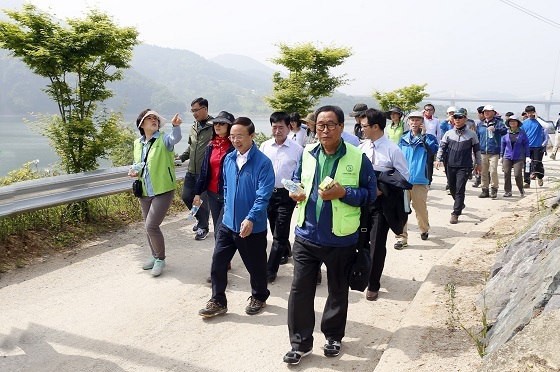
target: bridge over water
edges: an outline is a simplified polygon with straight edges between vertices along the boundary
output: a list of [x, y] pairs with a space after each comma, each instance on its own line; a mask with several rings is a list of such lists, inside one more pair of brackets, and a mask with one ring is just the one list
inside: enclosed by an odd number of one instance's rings
[[[497, 105], [500, 103], [510, 103], [514, 107], [498, 110], [502, 114], [508, 111], [510, 111], [521, 113], [526, 105], [534, 105], [537, 109], [537, 113], [540, 113], [543, 118], [550, 119], [551, 107], [556, 106], [560, 107], [560, 100], [523, 98], [519, 99], [491, 99], [475, 97], [465, 98], [467, 97], [452, 97], [454, 96], [434, 97], [430, 96], [426, 101], [435, 102], [449, 102], [451, 106], [461, 106], [460, 103], [465, 103], [474, 102], [480, 104], [491, 104], [498, 108], [503, 105]], [[539, 110], [539, 106], [544, 106], [544, 112]], [[557, 116], [556, 115], [553, 111], [553, 116]]]

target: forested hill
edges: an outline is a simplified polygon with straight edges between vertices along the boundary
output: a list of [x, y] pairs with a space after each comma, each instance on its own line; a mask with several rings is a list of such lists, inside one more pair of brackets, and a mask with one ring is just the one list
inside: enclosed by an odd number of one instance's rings
[[[149, 107], [165, 112], [184, 112], [194, 98], [201, 96], [209, 99], [211, 106], [235, 112], [266, 112], [270, 111], [261, 98], [270, 93], [272, 87], [271, 78], [274, 71], [270, 69], [268, 76], [265, 71], [267, 67], [254, 60], [253, 64], [263, 66], [259, 69], [239, 71], [208, 60], [190, 51], [166, 48], [144, 44], [136, 47], [131, 63], [132, 68], [125, 71], [125, 79], [110, 85], [116, 95], [105, 103], [108, 108], [118, 110], [124, 104], [124, 113], [135, 113], [144, 108]], [[2, 87], [0, 98], [0, 115], [26, 114], [30, 112], [56, 113], [56, 106], [42, 90], [48, 84], [48, 80], [35, 75], [18, 59], [10, 57], [8, 51], [0, 49], [0, 83]], [[222, 59], [220, 63], [227, 66]], [[211, 112], [218, 111], [211, 108]]]

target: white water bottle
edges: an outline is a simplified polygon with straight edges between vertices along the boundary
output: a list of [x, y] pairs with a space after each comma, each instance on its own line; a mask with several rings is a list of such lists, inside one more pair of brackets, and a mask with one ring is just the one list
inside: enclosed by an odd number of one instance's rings
[[525, 163], [525, 171], [526, 173], [530, 173], [531, 158], [530, 160], [530, 158], [526, 158]]
[[288, 190], [290, 192], [296, 194], [304, 194], [305, 192], [303, 188], [297, 184], [292, 181], [293, 180], [282, 179], [281, 182], [284, 186], [284, 188]]
[[[487, 129], [488, 131], [488, 138], [493, 138], [494, 136], [494, 131], [489, 129]], [[490, 127], [491, 126], [487, 127], [490, 128]]]
[[[194, 219], [194, 217], [197, 213], [199, 209], [199, 206], [195, 205], [193, 205], [189, 212], [187, 216], [187, 219]], [[201, 199], [200, 201], [201, 205], [203, 201]]]

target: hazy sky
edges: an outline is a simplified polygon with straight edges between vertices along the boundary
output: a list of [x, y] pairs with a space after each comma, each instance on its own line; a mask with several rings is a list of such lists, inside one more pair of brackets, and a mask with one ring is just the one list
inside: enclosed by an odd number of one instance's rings
[[[156, 1], [82, 0], [30, 0], [36, 5], [62, 18], [83, 16], [88, 8], [95, 7], [107, 12], [122, 26], [137, 26], [142, 42], [155, 45], [189, 50], [209, 59], [223, 53], [246, 55], [274, 67], [267, 59], [277, 56], [276, 42], [289, 43], [312, 42], [353, 48], [353, 56], [334, 72], [339, 74], [346, 73], [353, 82], [339, 90], [347, 94], [370, 95], [374, 90], [389, 91], [406, 85], [428, 83], [428, 93], [455, 92], [459, 96], [478, 96], [482, 92], [505, 92], [524, 98], [549, 98], [554, 85], [553, 99], [560, 99], [560, 70], [555, 78], [560, 52], [560, 29], [530, 16], [499, 0], [393, 0], [389, 1], [357, 0], [276, 1], [256, 0], [219, 1], [163, 0]], [[512, 0], [516, 4], [560, 24], [560, 0]], [[0, 0], [1, 7], [16, 0]]]

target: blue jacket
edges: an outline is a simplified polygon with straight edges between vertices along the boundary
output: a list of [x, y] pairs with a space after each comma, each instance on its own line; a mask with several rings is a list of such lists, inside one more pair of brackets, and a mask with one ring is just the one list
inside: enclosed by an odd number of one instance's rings
[[512, 149], [512, 146], [509, 133], [502, 137], [500, 157], [515, 161], [524, 159], [530, 157], [530, 151], [529, 140], [526, 133], [522, 128], [519, 131], [518, 137]]
[[[212, 152], [214, 146], [210, 143], [205, 152], [205, 154], [201, 164], [201, 168], [199, 176], [196, 183], [194, 187], [194, 191], [195, 195], [199, 195], [206, 191], [208, 186], [210, 175], [209, 169], [209, 165], [210, 159]], [[218, 194], [223, 196], [223, 164], [225, 159], [225, 155], [221, 160], [220, 165], [218, 185]], [[232, 144], [226, 151], [226, 155], [233, 151], [235, 149]]]
[[[479, 140], [481, 154], [500, 154], [501, 142], [501, 137], [507, 133], [507, 128], [503, 122], [500, 118], [494, 117], [488, 124], [484, 120], [480, 121], [476, 128], [476, 132]], [[495, 129], [493, 137], [488, 137], [488, 126], [490, 126], [493, 125]]]
[[[317, 166], [313, 182], [313, 186], [306, 207], [304, 223], [302, 227], [296, 226], [295, 231], [295, 235], [311, 242], [311, 243], [323, 246], [350, 246], [356, 244], [358, 239], [358, 229], [355, 233], [345, 236], [336, 236], [332, 231], [332, 209], [330, 201], [324, 201], [320, 211], [319, 221], [317, 221], [316, 214], [316, 207], [318, 195], [318, 186], [321, 181], [319, 171], [319, 167]], [[346, 188], [347, 194], [339, 200], [351, 206], [365, 206], [374, 202], [377, 196], [377, 182], [371, 162], [363, 153], [361, 168], [360, 166], [359, 188]], [[296, 167], [292, 180], [297, 183], [301, 182], [302, 158], [301, 156]], [[330, 176], [334, 178], [338, 164], [338, 159], [346, 154], [346, 143], [344, 142], [339, 154], [339, 158], [336, 159]], [[311, 152], [312, 157], [317, 161], [321, 150], [321, 145], [314, 148]]]
[[[429, 184], [427, 163], [428, 165], [428, 158], [432, 161], [438, 150], [438, 142], [436, 137], [430, 134], [426, 134], [421, 136], [413, 136], [411, 131], [406, 131], [400, 139], [398, 145], [407, 159], [409, 172], [409, 182], [412, 184], [427, 185]], [[428, 156], [428, 152], [430, 152], [430, 156]]]
[[245, 218], [253, 222], [253, 233], [258, 233], [267, 230], [267, 207], [274, 188], [275, 180], [274, 170], [270, 159], [260, 151], [254, 143], [248, 152], [248, 159], [241, 169], [238, 168], [236, 160], [238, 151], [234, 151], [226, 155], [223, 165], [224, 191], [224, 213], [222, 223], [232, 231], [239, 233], [241, 223]]
[[539, 122], [535, 119], [529, 119], [524, 120], [521, 127], [526, 133], [529, 140], [529, 147], [534, 148], [542, 147], [543, 141], [543, 128]]

